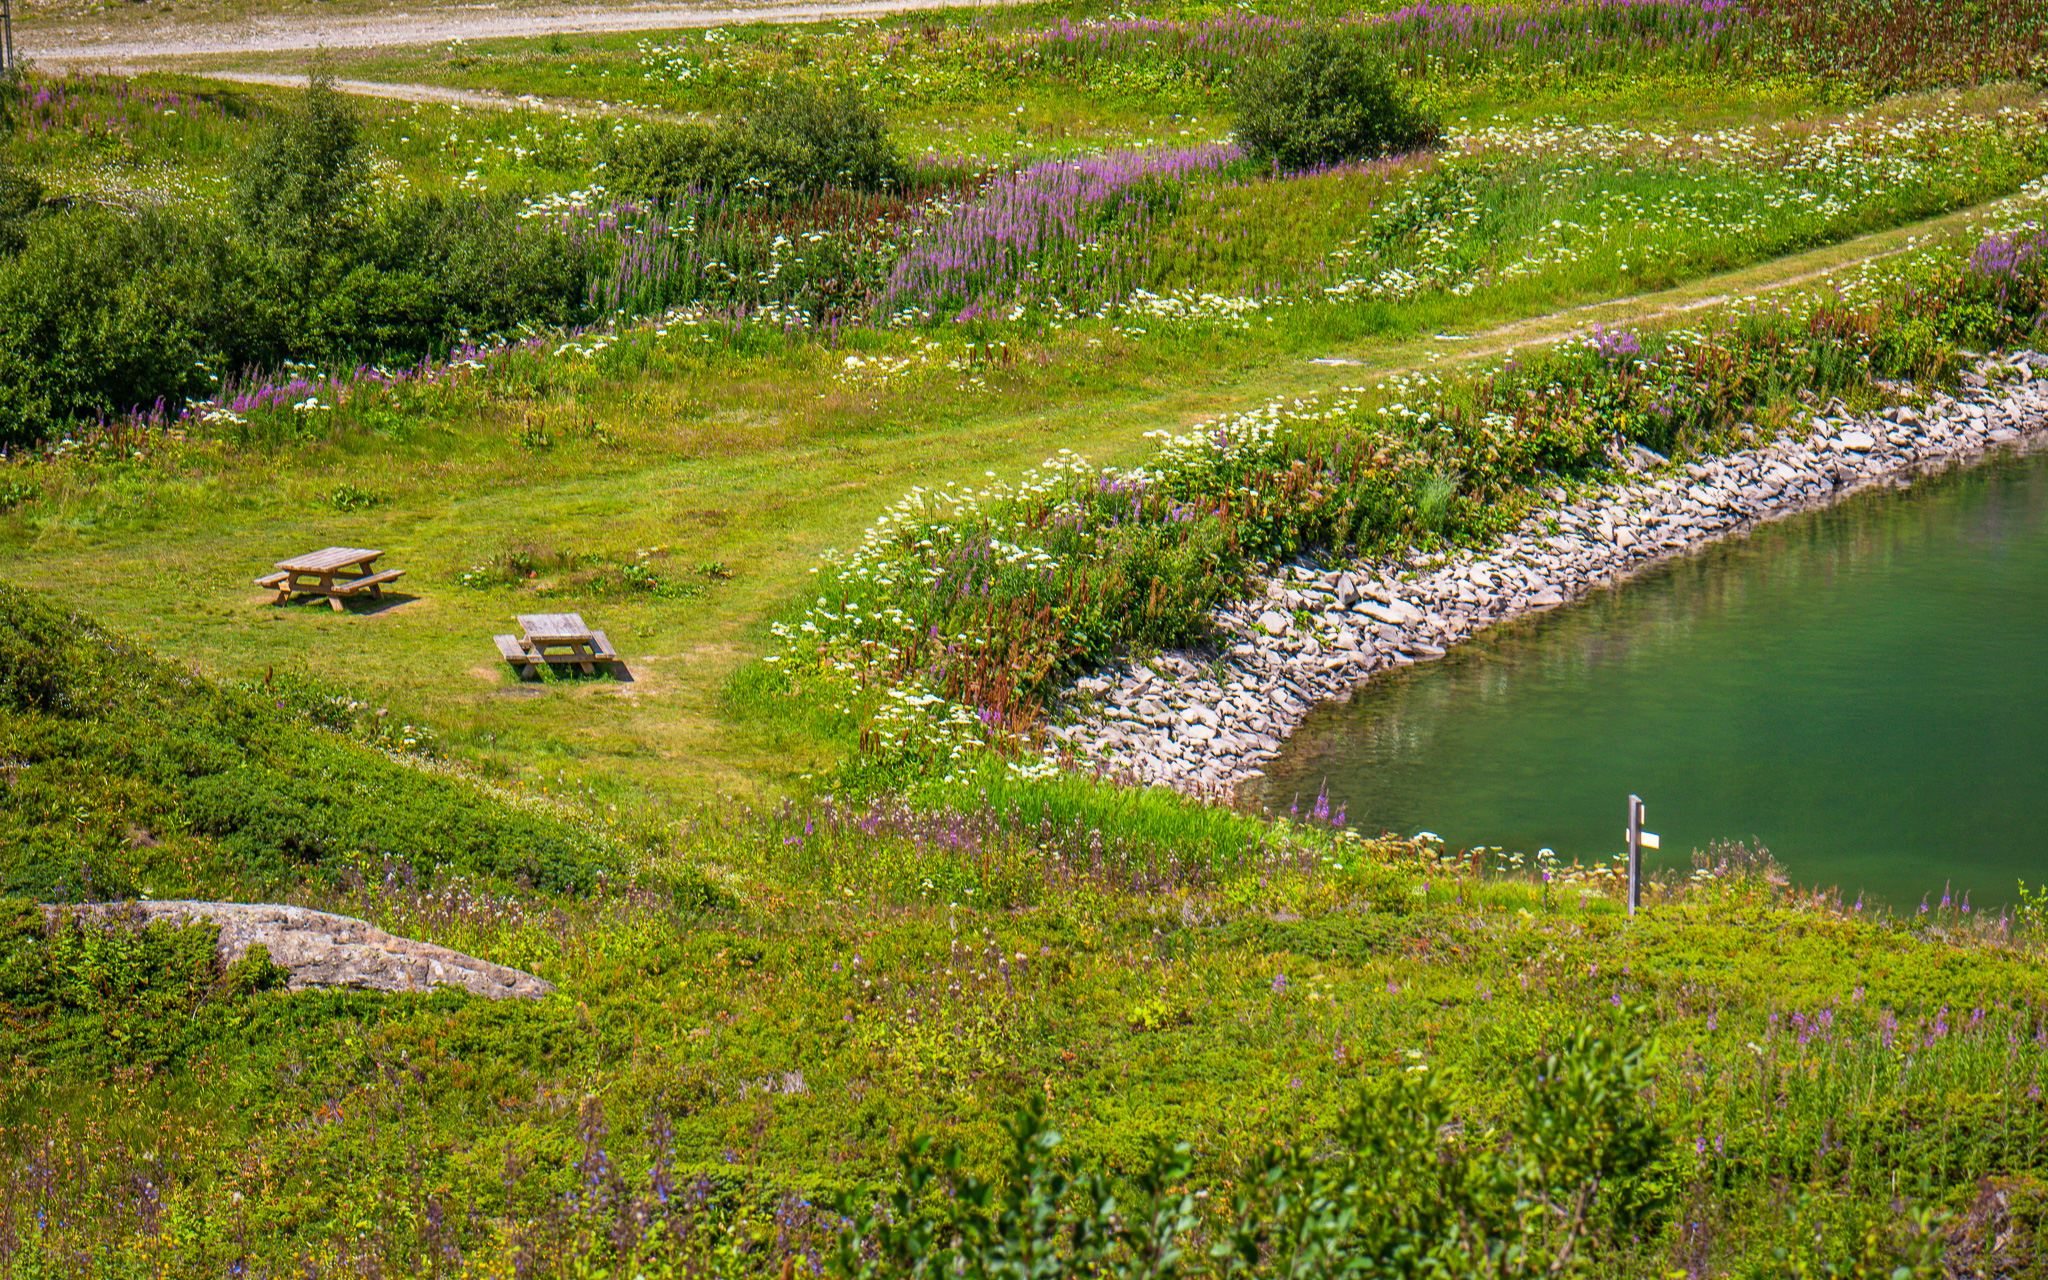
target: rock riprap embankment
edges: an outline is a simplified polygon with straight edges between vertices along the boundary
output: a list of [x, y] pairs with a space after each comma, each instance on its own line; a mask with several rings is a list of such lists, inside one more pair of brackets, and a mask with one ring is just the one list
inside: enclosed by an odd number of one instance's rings
[[162, 919], [178, 925], [203, 918], [219, 926], [217, 951], [223, 966], [234, 964], [254, 945], [264, 945], [272, 962], [289, 972], [288, 989], [350, 989], [395, 992], [424, 992], [450, 986], [492, 998], [537, 998], [553, 992], [553, 985], [533, 975], [438, 946], [392, 935], [358, 919], [288, 905], [174, 901], [140, 901], [43, 907], [51, 918], [80, 917], [97, 927], [143, 927]]
[[1902, 405], [1856, 419], [1834, 402], [1812, 415], [1805, 431], [1750, 450], [1677, 468], [1642, 448], [1619, 460], [1635, 478], [1576, 497], [1560, 487], [1549, 491], [1550, 502], [1492, 548], [1323, 569], [1292, 565], [1267, 582], [1261, 595], [1211, 612], [1220, 651], [1168, 654], [1078, 681], [1070, 715], [1050, 729], [1049, 755], [1135, 780], [1199, 794], [1227, 794], [1262, 769], [1316, 703], [1343, 698], [1380, 671], [1442, 656], [1450, 646], [1491, 625], [1561, 604], [1761, 522], [1831, 503], [1859, 490], [1902, 483], [1912, 473], [1959, 463], [2048, 432], [2048, 356], [2026, 352], [1976, 363], [1958, 397], [1936, 392], [1921, 411]]

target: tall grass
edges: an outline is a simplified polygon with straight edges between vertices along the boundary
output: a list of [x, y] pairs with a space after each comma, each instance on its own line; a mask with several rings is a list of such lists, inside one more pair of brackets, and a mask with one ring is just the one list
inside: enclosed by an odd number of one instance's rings
[[[1536, 65], [1554, 65], [1578, 74], [1636, 66], [1661, 55], [1691, 69], [1723, 66], [1740, 52], [1747, 23], [1738, 0], [1544, 0], [1536, 4], [1486, 6], [1425, 2], [1387, 12], [1346, 14], [1338, 21], [1410, 73], [1461, 76]], [[1174, 64], [1200, 80], [1228, 82], [1246, 63], [1270, 56], [1302, 30], [1308, 19], [1240, 12], [1193, 20], [1126, 18], [1062, 23], [1024, 35], [1023, 42], [1052, 65], [1086, 71], [1097, 64], [1150, 58]]]
[[1048, 905], [1078, 893], [1144, 896], [1212, 890], [1246, 878], [1314, 874], [1349, 855], [1364, 866], [1385, 861], [1391, 852], [1342, 835], [1332, 823], [1281, 828], [1222, 808], [1194, 804], [1173, 795], [1078, 778], [1026, 781], [995, 767], [912, 799], [884, 796], [790, 802], [758, 814], [743, 809], [694, 834], [693, 840], [743, 865], [761, 866], [781, 882], [803, 884], [828, 895], [846, 894], [872, 906], [959, 905], [981, 910], [1014, 910]]
[[2048, 81], [2048, 5], [2041, 0], [1977, 0], [1963, 5], [1940, 0], [1747, 0], [1759, 66], [1851, 80], [1873, 94], [2001, 81]]
[[216, 161], [235, 157], [250, 144], [263, 120], [249, 101], [229, 91], [181, 92], [140, 86], [123, 76], [75, 74], [31, 77], [15, 110], [14, 131], [7, 144], [17, 164], [32, 165], [69, 155], [81, 147], [105, 160], [132, 159], [145, 154], [157, 159], [173, 158]]

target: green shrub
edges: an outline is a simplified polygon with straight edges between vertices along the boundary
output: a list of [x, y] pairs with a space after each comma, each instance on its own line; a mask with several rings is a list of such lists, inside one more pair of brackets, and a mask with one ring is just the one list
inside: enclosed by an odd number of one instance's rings
[[276, 984], [265, 954], [258, 964], [244, 966], [230, 985], [216, 955], [218, 928], [200, 921], [181, 926], [162, 921], [146, 924], [127, 919], [87, 920], [72, 915], [50, 922], [32, 901], [0, 897], [0, 1057], [64, 1062], [93, 1073], [118, 1068], [174, 1066], [214, 1031], [225, 1011], [216, 997], [241, 988], [252, 991]]
[[11, 135], [15, 128], [20, 104], [26, 92], [26, 73], [20, 66], [0, 70], [0, 139]]
[[711, 138], [711, 127], [694, 124], [675, 125], [649, 122], [632, 129], [610, 134], [600, 146], [606, 187], [613, 196], [666, 208], [672, 207], [678, 195], [699, 183], [699, 158]]
[[95, 208], [8, 219], [0, 188], [0, 250], [9, 235], [21, 242], [18, 253], [0, 253], [0, 450], [36, 444], [74, 420], [110, 417], [213, 393], [213, 370], [272, 368], [289, 359], [336, 363], [407, 361], [445, 350], [464, 334], [510, 333], [526, 325], [560, 326], [586, 321], [594, 255], [557, 228], [520, 223], [510, 198], [422, 198], [401, 203], [365, 223], [333, 228], [333, 241], [300, 243], [303, 230], [257, 230], [200, 217], [153, 212], [135, 216]]
[[887, 135], [884, 119], [851, 87], [830, 91], [800, 86], [753, 98], [741, 111], [714, 126], [649, 124], [608, 137], [602, 150], [608, 188], [614, 195], [670, 209], [686, 191], [737, 194], [773, 203], [831, 190], [878, 191], [901, 185], [908, 170]]
[[[1583, 1027], [1517, 1073], [1522, 1110], [1500, 1135], [1466, 1136], [1432, 1079], [1404, 1075], [1363, 1093], [1330, 1132], [1248, 1161], [1209, 1259], [1215, 1275], [1380, 1278], [1555, 1275], [1583, 1272], [1591, 1259], [1626, 1248], [1663, 1210], [1658, 1198], [1641, 1194], [1669, 1140], [1645, 1114], [1640, 1095], [1648, 1081], [1645, 1054]], [[838, 1208], [847, 1221], [832, 1270], [846, 1277], [1075, 1275], [1155, 1277], [1198, 1271], [1202, 1205], [1190, 1186], [1193, 1150], [1186, 1144], [1159, 1153], [1148, 1167], [1118, 1185], [1099, 1173], [1072, 1174], [1055, 1158], [1062, 1137], [1045, 1126], [1043, 1105], [1034, 1097], [1009, 1124], [1010, 1147], [999, 1175], [987, 1179], [967, 1169], [957, 1148], [935, 1153], [927, 1140], [903, 1151], [901, 1184], [877, 1205], [842, 1195]]]
[[190, 253], [193, 227], [163, 215], [125, 216], [97, 209], [13, 221], [22, 248], [10, 257], [0, 257], [0, 449], [34, 443], [63, 420], [123, 413], [161, 398], [178, 399], [201, 392], [206, 384], [200, 364], [213, 345], [202, 330], [212, 288], [203, 254]]
[[233, 205], [242, 222], [267, 245], [306, 261], [335, 245], [339, 239], [360, 228], [368, 217], [368, 169], [361, 117], [332, 86], [331, 77], [322, 71], [311, 74], [303, 103], [266, 134], [249, 153], [238, 176]]
[[39, 210], [43, 189], [39, 183], [9, 166], [4, 159], [0, 157], [0, 255], [16, 254], [26, 245], [26, 224], [30, 215]]
[[1389, 67], [1354, 36], [1321, 27], [1306, 29], [1298, 40], [1269, 61], [1252, 66], [1237, 86], [1238, 140], [1248, 157], [1292, 171], [1397, 153], [1433, 145], [1440, 137], [1439, 123], [1407, 100]]
[[520, 221], [514, 198], [428, 195], [389, 206], [365, 229], [354, 255], [327, 265], [319, 295], [292, 345], [294, 355], [339, 363], [411, 358], [445, 349], [462, 335], [508, 334], [524, 326], [564, 326], [590, 319], [587, 300], [595, 256], [559, 228]]
[[828, 91], [803, 85], [756, 97], [742, 117], [736, 130], [765, 155], [789, 155], [793, 158], [785, 176], [786, 191], [813, 194], [828, 188], [873, 192], [902, 184], [906, 168], [888, 137], [884, 118], [851, 85]]

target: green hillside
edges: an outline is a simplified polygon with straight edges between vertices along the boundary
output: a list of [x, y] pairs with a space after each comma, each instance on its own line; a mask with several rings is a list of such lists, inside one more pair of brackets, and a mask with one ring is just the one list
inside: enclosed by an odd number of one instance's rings
[[260, 899], [399, 866], [410, 876], [467, 875], [555, 890], [587, 888], [617, 862], [617, 849], [587, 827], [517, 806], [402, 750], [414, 731], [378, 711], [292, 675], [239, 684], [206, 680], [29, 591], [0, 583], [0, 893], [62, 903], [131, 897]]

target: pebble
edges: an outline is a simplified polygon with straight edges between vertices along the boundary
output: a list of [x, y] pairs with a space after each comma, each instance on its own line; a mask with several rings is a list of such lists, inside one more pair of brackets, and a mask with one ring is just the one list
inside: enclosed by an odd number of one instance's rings
[[[1615, 459], [1627, 479], [1576, 498], [1562, 486], [1546, 491], [1551, 502], [1490, 548], [1323, 567], [1284, 565], [1252, 600], [1231, 602], [1210, 613], [1219, 644], [1215, 651], [1163, 654], [1076, 681], [1048, 735], [1047, 755], [1058, 763], [1204, 796], [1227, 797], [1271, 760], [1316, 703], [1345, 699], [1380, 671], [1442, 657], [1450, 647], [1488, 626], [1569, 602], [1677, 555], [1868, 488], [1903, 486], [1911, 475], [1972, 460], [1988, 450], [2048, 435], [2048, 355], [2021, 352], [1977, 362], [1960, 398], [1936, 391], [1921, 412], [1902, 405], [1853, 421], [1838, 400], [1814, 414], [1804, 435], [1786, 434], [1758, 448], [1677, 468], [1650, 450], [1633, 445]], [[1885, 390], [1918, 399], [1910, 387], [1890, 383]]]

